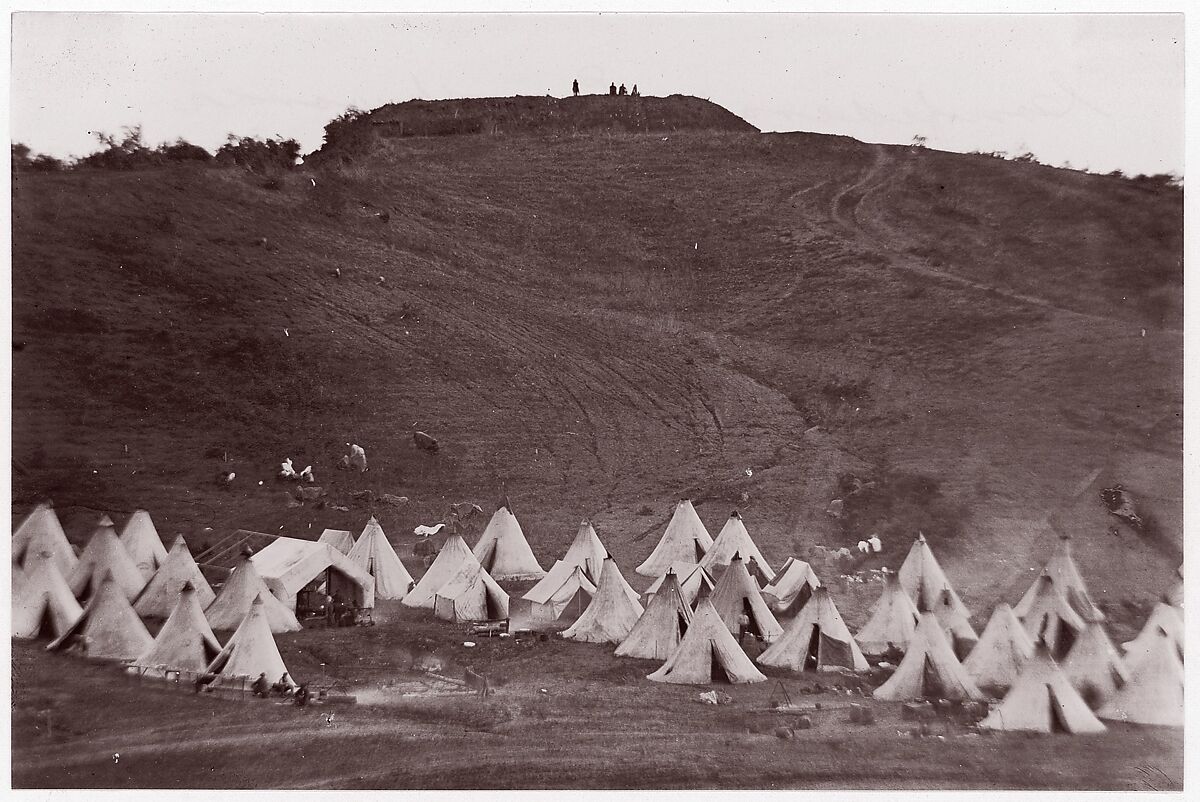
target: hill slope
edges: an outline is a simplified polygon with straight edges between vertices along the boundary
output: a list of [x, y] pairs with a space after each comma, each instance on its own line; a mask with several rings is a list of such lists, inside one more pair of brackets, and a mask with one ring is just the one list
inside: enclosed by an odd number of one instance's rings
[[[1145, 599], [1166, 584], [1182, 541], [1182, 192], [1116, 179], [974, 156], [865, 144], [842, 137], [705, 130], [699, 122], [691, 131], [558, 135], [560, 128], [505, 135], [343, 137], [280, 181], [206, 168], [19, 176], [14, 195], [14, 341], [14, 505], [51, 493], [61, 506], [154, 511], [164, 536], [183, 531], [198, 547], [237, 527], [317, 535], [325, 526], [360, 529], [368, 513], [348, 492], [367, 487], [409, 497], [408, 505], [381, 509], [383, 524], [394, 535], [442, 518], [449, 502], [470, 499], [489, 508], [507, 492], [546, 568], [567, 545], [581, 516], [589, 516], [627, 574], [649, 551], [674, 499], [689, 494], [714, 533], [734, 505], [774, 563], [812, 543], [841, 544], [880, 530], [890, 559], [903, 552], [918, 525], [932, 536], [968, 602], [983, 607], [1024, 587], [1030, 568], [1050, 550], [1044, 519], [1055, 512], [1102, 599]], [[288, 508], [272, 473], [288, 455], [314, 467], [319, 481], [352, 510]], [[1163, 537], [1147, 539], [1113, 525], [1096, 500], [1099, 487], [1119, 480], [1138, 495]], [[847, 498], [848, 520], [838, 522], [824, 512], [844, 473], [876, 482], [874, 491]], [[331, 467], [349, 441], [365, 445], [372, 470], [354, 477]], [[441, 438], [437, 455], [413, 447], [414, 427]], [[210, 481], [223, 464], [239, 474], [228, 494]]]

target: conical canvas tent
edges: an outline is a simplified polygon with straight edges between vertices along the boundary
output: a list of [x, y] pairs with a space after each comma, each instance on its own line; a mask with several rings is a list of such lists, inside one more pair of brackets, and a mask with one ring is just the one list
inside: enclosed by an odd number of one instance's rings
[[[706, 596], [715, 586], [715, 582], [710, 574], [696, 563], [675, 563], [668, 569], [668, 573], [674, 573], [678, 581], [681, 595], [691, 608], [695, 609], [695, 603], [702, 590]], [[663, 573], [642, 595], [643, 606], [648, 606], [650, 599], [660, 588], [667, 573]]]
[[1124, 662], [1106, 633], [1101, 622], [1096, 621], [1088, 623], [1071, 648], [1061, 665], [1062, 671], [1091, 708], [1095, 709], [1112, 696], [1128, 680], [1128, 673]]
[[167, 677], [169, 670], [202, 673], [222, 649], [205, 617], [196, 593], [190, 584], [185, 584], [178, 595], [176, 606], [155, 638], [150, 648], [135, 659], [133, 664], [141, 669], [143, 675]]
[[1007, 603], [1001, 603], [996, 606], [980, 638], [963, 663], [967, 673], [978, 687], [1006, 692], [1016, 680], [1025, 663], [1032, 657], [1034, 650], [1033, 642]]
[[804, 606], [782, 635], [757, 658], [760, 664], [800, 671], [812, 671], [842, 668], [864, 672], [869, 666], [832, 600], [826, 588], [817, 589], [809, 603]]
[[525, 581], [541, 579], [545, 574], [538, 563], [517, 519], [506, 502], [492, 516], [473, 552], [480, 565], [497, 581]]
[[402, 601], [405, 606], [416, 607], [433, 608], [435, 595], [438, 589], [458, 575], [466, 565], [479, 565], [471, 550], [460, 535], [454, 534], [447, 537], [435, 559], [418, 582]]
[[672, 655], [686, 632], [692, 618], [690, 606], [683, 596], [677, 575], [668, 569], [659, 587], [646, 606], [644, 612], [615, 651], [615, 655], [660, 660], [665, 660]]
[[821, 584], [810, 564], [789, 556], [772, 581], [762, 588], [762, 593], [769, 606], [777, 616], [794, 617], [808, 601], [812, 594]]
[[978, 640], [978, 636], [968, 620], [961, 605], [955, 606], [949, 590], [945, 588], [934, 607], [933, 611], [945, 630], [957, 657], [962, 660], [971, 652]]
[[1046, 571], [1038, 577], [1031, 589], [1034, 595], [1022, 622], [1027, 633], [1035, 643], [1042, 642], [1048, 646], [1052, 658], [1057, 660], [1065, 658], [1078, 635], [1084, 630], [1086, 623]]
[[533, 620], [572, 623], [578, 618], [591, 602], [597, 588], [584, 572], [584, 568], [578, 564], [569, 564], [564, 561], [557, 561], [545, 577], [521, 598], [531, 602], [530, 616]]
[[610, 556], [605, 560], [601, 573], [600, 582], [590, 604], [571, 627], [563, 631], [562, 637], [578, 641], [619, 644], [627, 637], [644, 610], [635, 593], [631, 598], [631, 590]]
[[980, 728], [994, 730], [1048, 732], [1092, 733], [1105, 731], [1105, 727], [1096, 717], [1050, 656], [1044, 646], [1039, 645], [1034, 656], [1027, 662], [1001, 704], [979, 723]]
[[1160, 629], [1168, 635], [1176, 649], [1181, 661], [1184, 654], [1185, 627], [1183, 613], [1179, 608], [1165, 603], [1158, 603], [1153, 609], [1145, 624], [1135, 639], [1122, 644], [1129, 662], [1136, 662], [1147, 652], [1150, 645], [1157, 637]]
[[153, 639], [118, 585], [106, 573], [97, 590], [75, 623], [47, 646], [49, 650], [75, 648], [89, 658], [103, 659], [132, 660], [149, 649]]
[[714, 542], [695, 510], [690, 500], [685, 499], [678, 503], [662, 537], [648, 558], [635, 569], [636, 573], [649, 577], [662, 577], [674, 563], [686, 563], [699, 564]]
[[449, 621], [476, 621], [504, 619], [508, 617], [509, 596], [478, 563], [464, 563], [459, 573], [436, 591], [433, 608], [436, 616]]
[[575, 537], [561, 561], [568, 565], [577, 565], [581, 566], [587, 578], [594, 585], [598, 583], [603, 564], [608, 552], [598, 537], [593, 526], [587, 521], [582, 521]]
[[702, 598], [695, 611], [692, 619], [677, 648], [660, 669], [646, 677], [652, 681], [678, 684], [706, 685], [713, 683], [727, 683], [738, 684], [759, 682], [767, 680], [745, 653], [709, 601]]
[[744, 631], [757, 636], [769, 644], [783, 634], [783, 629], [771, 613], [756, 584], [749, 574], [742, 560], [736, 555], [718, 580], [708, 599], [733, 635], [740, 636], [743, 630], [743, 615], [746, 619]]
[[983, 696], [956, 657], [940, 623], [932, 612], [923, 612], [903, 659], [894, 674], [874, 692], [875, 698], [892, 701], [925, 698], [937, 698], [953, 700], [983, 700]]
[[146, 582], [125, 547], [120, 543], [114, 527], [110, 525], [101, 525], [94, 530], [73, 571], [66, 577], [69, 587], [78, 598], [86, 598], [94, 594], [102, 577], [110, 576], [129, 601], [133, 599], [145, 588]]
[[215, 599], [205, 610], [206, 617], [213, 629], [227, 631], [236, 629], [247, 616], [255, 599], [259, 599], [271, 633], [277, 633], [298, 631], [302, 628], [294, 612], [272, 594], [258, 573], [253, 562], [248, 555], [243, 555]]
[[964, 617], [969, 618], [970, 612], [959, 598], [936, 559], [923, 534], [919, 533], [898, 572], [898, 578], [901, 585], [916, 605], [919, 611], [932, 611], [936, 606], [943, 591], [949, 589], [951, 606]]
[[318, 539], [319, 543], [326, 543], [333, 547], [342, 553], [348, 555], [355, 544], [355, 540], [352, 534], [349, 530], [337, 530], [326, 528]]
[[33, 561], [40, 559], [50, 559], [64, 578], [70, 576], [78, 561], [53, 508], [47, 501], [37, 505], [14, 531], [12, 542], [13, 560], [20, 560], [23, 567], [29, 569]]
[[362, 533], [348, 553], [349, 558], [375, 578], [375, 597], [385, 599], [403, 599], [413, 586], [413, 578], [401, 561], [375, 517], [371, 517]]
[[205, 673], [218, 675], [210, 685], [217, 687], [232, 685], [240, 686], [248, 679], [251, 683], [262, 673], [273, 683], [281, 680], [286, 674], [288, 684], [295, 686], [295, 682], [288, 673], [264, 613], [262, 600], [257, 598], [252, 603], [246, 616], [225, 646], [206, 668]]
[[762, 575], [759, 581], [772, 581], [775, 574], [748, 533], [740, 514], [735, 510], [730, 515], [720, 532], [699, 562], [702, 567], [714, 574], [722, 568], [730, 564], [735, 556], [739, 556], [749, 569], [752, 560]]
[[1128, 680], [1098, 712], [1099, 718], [1143, 724], [1182, 727], [1185, 719], [1184, 696], [1184, 669], [1169, 636], [1161, 628], [1147, 645], [1147, 650], [1138, 661], [1129, 666], [1130, 675]]
[[167, 618], [176, 607], [178, 597], [184, 586], [190, 584], [202, 609], [214, 601], [215, 595], [194, 560], [182, 536], [177, 536], [166, 560], [134, 602], [134, 610], [143, 617]]
[[[1039, 574], [1047, 574], [1080, 615], [1087, 621], [1104, 620], [1104, 614], [1093, 602], [1071, 552], [1070, 540], [1065, 536], [1060, 536], [1054, 553]], [[1013, 608], [1016, 615], [1021, 619], [1025, 619], [1035, 602], [1037, 594], [1037, 580]]]
[[167, 551], [148, 512], [138, 508], [120, 530], [119, 539], [129, 553], [142, 575], [144, 580], [148, 582], [167, 558]]
[[14, 577], [12, 601], [12, 636], [16, 638], [58, 637], [68, 630], [82, 614], [82, 609], [53, 561], [38, 561], [29, 575]]
[[856, 635], [856, 641], [864, 653], [872, 655], [882, 655], [894, 649], [902, 651], [906, 650], [916, 628], [919, 616], [916, 606], [901, 586], [895, 573], [884, 573], [885, 579], [884, 589], [869, 619]]

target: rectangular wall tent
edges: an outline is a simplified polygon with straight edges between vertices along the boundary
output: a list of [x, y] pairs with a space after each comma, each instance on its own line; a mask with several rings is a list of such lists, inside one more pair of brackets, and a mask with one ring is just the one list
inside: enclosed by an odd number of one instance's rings
[[329, 544], [287, 537], [280, 537], [251, 557], [256, 569], [271, 592], [291, 609], [295, 609], [297, 593], [314, 580], [326, 575], [330, 584], [329, 593], [348, 597], [356, 607], [374, 608], [374, 580], [367, 572]]

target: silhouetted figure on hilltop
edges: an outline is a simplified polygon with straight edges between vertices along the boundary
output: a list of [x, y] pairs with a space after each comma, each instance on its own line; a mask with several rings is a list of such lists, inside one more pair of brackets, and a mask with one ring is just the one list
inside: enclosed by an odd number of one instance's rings
[[617, 88], [615, 83], [610, 84], [610, 88], [609, 92], [610, 96], [615, 96], [617, 93]]
[[577, 79], [574, 79], [572, 87], [573, 95], [578, 97], [579, 93], [579, 84]]
[[619, 90], [619, 94], [620, 96], [624, 96], [628, 93], [624, 84], [621, 84]]

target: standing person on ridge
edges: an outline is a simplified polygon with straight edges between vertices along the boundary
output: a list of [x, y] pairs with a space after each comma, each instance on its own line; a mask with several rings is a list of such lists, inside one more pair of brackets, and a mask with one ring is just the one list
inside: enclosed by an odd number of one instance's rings
[[573, 95], [577, 97], [579, 94], [579, 84], [577, 79], [574, 79], [572, 87]]
[[610, 86], [609, 95], [614, 97], [617, 93], [617, 88], [614, 82]]

